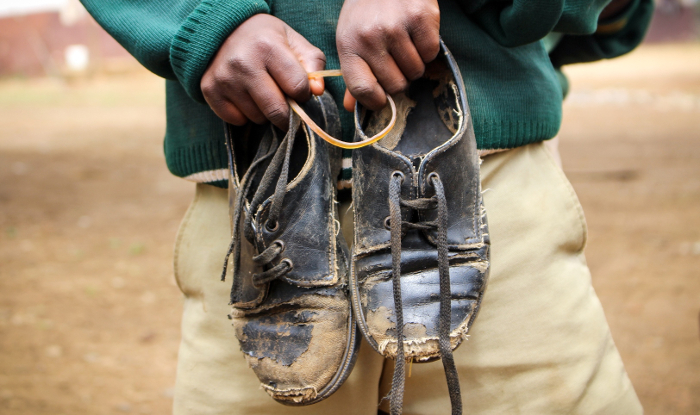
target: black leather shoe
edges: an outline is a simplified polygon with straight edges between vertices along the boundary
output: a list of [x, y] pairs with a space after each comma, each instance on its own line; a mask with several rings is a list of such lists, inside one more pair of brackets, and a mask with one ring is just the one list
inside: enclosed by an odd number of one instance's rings
[[[394, 96], [398, 114], [396, 126], [388, 135], [375, 144], [353, 151], [353, 197], [355, 228], [351, 282], [354, 311], [364, 337], [381, 355], [397, 359], [391, 401], [392, 413], [400, 412], [403, 390], [405, 360], [423, 362], [443, 358], [454, 413], [460, 411], [459, 385], [452, 352], [465, 338], [477, 314], [487, 282], [489, 267], [489, 240], [480, 187], [479, 162], [472, 122], [460, 73], [454, 60], [442, 42], [441, 54], [427, 68], [423, 77], [411, 83], [406, 93]], [[356, 141], [364, 140], [383, 127], [391, 115], [388, 108], [378, 112], [363, 109], [358, 105], [355, 112]]]
[[[307, 405], [323, 400], [340, 387], [353, 367], [360, 339], [352, 314], [347, 284], [349, 250], [339, 230], [335, 200], [336, 188], [334, 178], [339, 169], [340, 155], [331, 154], [339, 150], [328, 145], [303, 124], [293, 111], [287, 135], [272, 127], [249, 126], [247, 137], [241, 137], [241, 128], [227, 126], [230, 172], [229, 188], [233, 238], [229, 253], [233, 255], [232, 312], [230, 316], [241, 348], [265, 391], [282, 404]], [[338, 137], [340, 126], [338, 111], [331, 97], [327, 94], [309, 101], [304, 108], [313, 121]]]

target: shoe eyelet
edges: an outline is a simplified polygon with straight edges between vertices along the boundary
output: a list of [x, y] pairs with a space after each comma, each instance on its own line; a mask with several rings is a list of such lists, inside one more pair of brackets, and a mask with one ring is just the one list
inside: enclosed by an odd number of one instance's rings
[[402, 182], [405, 180], [405, 176], [403, 172], [397, 170], [393, 172], [392, 173], [392, 177], [400, 177]]
[[280, 248], [280, 253], [284, 251], [285, 249], [285, 245], [283, 241], [278, 239], [278, 240], [273, 241], [272, 245], [273, 244], [275, 244], [279, 246]]
[[272, 227], [270, 219], [265, 222], [265, 229], [270, 232], [274, 232], [278, 230], [279, 228], [279, 221], [275, 221]]
[[387, 216], [384, 220], [384, 228], [388, 230], [391, 230], [391, 220], [390, 216]]
[[437, 179], [440, 180], [439, 174], [435, 172], [431, 172], [427, 177], [427, 179], [428, 183], [432, 185], [433, 179]]
[[284, 258], [281, 262], [280, 260], [280, 264], [282, 263], [286, 263], [288, 266], [290, 271], [291, 270], [294, 268], [294, 264], [293, 263], [290, 259], [286, 258]]

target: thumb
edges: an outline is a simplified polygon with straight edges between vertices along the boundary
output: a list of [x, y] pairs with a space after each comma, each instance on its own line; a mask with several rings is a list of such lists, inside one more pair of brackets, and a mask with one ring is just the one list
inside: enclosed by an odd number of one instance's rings
[[[326, 58], [323, 52], [318, 48], [309, 43], [305, 38], [295, 31], [288, 29], [287, 34], [289, 45], [292, 50], [296, 55], [301, 65], [307, 73], [323, 70], [326, 64]], [[323, 77], [311, 78], [309, 81], [311, 92], [315, 95], [319, 95], [323, 94], [325, 87]]]
[[344, 97], [343, 104], [344, 108], [349, 112], [354, 112], [356, 103], [356, 99], [351, 95], [348, 89], [346, 89]]

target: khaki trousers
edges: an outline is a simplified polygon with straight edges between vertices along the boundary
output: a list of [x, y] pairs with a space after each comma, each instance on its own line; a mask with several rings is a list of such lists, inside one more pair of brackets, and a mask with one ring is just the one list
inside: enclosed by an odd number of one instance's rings
[[[583, 252], [586, 240], [586, 223], [575, 192], [543, 144], [538, 143], [485, 157], [480, 170], [492, 242], [492, 271], [481, 310], [472, 328], [469, 339], [455, 351], [465, 414], [639, 414], [643, 412], [614, 344], [599, 301], [594, 292]], [[242, 414], [374, 414], [380, 409], [388, 412], [388, 402], [381, 399], [389, 393], [393, 366], [364, 343], [351, 377], [331, 398], [308, 407], [287, 407], [275, 402], [261, 388], [253, 372], [248, 368], [227, 318], [230, 283], [218, 281], [230, 236], [227, 190], [198, 184], [195, 197], [181, 225], [175, 248], [175, 275], [185, 297], [174, 404], [175, 415]], [[450, 414], [449, 400], [441, 362], [412, 365], [411, 377], [406, 380], [404, 414]], [[352, 235], [352, 210], [341, 206], [341, 220], [346, 238]]]

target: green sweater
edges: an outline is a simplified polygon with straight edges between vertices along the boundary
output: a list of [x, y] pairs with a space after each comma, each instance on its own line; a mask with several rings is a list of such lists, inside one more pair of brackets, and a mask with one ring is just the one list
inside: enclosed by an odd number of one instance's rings
[[[641, 41], [653, 9], [653, 0], [634, 0], [626, 15], [629, 22], [611, 33], [596, 35], [599, 14], [609, 0], [441, 0], [441, 36], [457, 60], [464, 79], [479, 149], [510, 148], [548, 139], [556, 135], [561, 123], [562, 90], [554, 65], [613, 57], [628, 52]], [[226, 161], [222, 122], [205, 103], [199, 85], [207, 65], [228, 35], [241, 23], [257, 13], [269, 13], [283, 20], [326, 54], [328, 68], [340, 68], [335, 43], [335, 27], [344, 0], [81, 0], [91, 15], [146, 68], [166, 79], [167, 126], [164, 147], [168, 168], [175, 175], [226, 187], [224, 172]], [[331, 78], [325, 83], [341, 108], [345, 85], [341, 78]], [[552, 31], [564, 34], [550, 57], [542, 39]], [[353, 134], [352, 115], [341, 110], [344, 139], [351, 140]]]

